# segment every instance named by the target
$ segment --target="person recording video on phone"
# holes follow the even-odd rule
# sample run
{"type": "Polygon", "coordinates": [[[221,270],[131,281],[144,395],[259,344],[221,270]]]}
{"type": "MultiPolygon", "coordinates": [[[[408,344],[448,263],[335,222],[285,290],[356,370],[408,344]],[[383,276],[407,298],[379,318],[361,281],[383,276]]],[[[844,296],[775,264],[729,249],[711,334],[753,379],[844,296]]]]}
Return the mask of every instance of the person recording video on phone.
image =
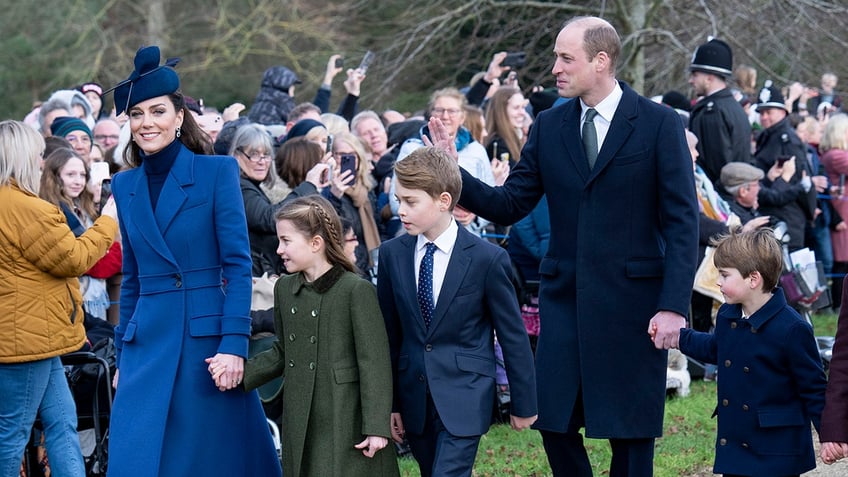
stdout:
{"type": "Polygon", "coordinates": [[[790,123],[784,99],[780,90],[769,79],[759,94],[757,109],[763,130],[756,139],[756,149],[754,155],[755,164],[764,171],[763,187],[758,196],[761,214],[786,222],[790,239],[788,246],[791,252],[805,247],[805,227],[813,220],[816,207],[816,189],[813,185],[811,178],[813,174],[807,161],[806,150],[790,123]]]}
{"type": "Polygon", "coordinates": [[[357,137],[349,133],[341,133],[334,137],[332,152],[335,163],[334,172],[342,183],[346,185],[341,196],[328,191],[323,193],[343,219],[349,220],[353,225],[354,232],[359,242],[356,248],[356,265],[359,270],[366,273],[375,265],[372,261],[371,251],[379,248],[381,241],[375,215],[376,205],[376,197],[374,193],[374,181],[371,171],[371,162],[367,158],[365,146],[357,137]]]}
{"type": "MultiPolygon", "coordinates": [[[[65,215],[69,227],[76,237],[80,236],[93,225],[101,213],[102,208],[95,205],[94,196],[88,187],[89,178],[91,174],[89,167],[78,153],[68,148],[58,148],[45,159],[39,192],[39,197],[59,207],[65,215]]],[[[120,243],[114,240],[105,256],[98,261],[84,274],[79,277],[80,289],[83,299],[82,305],[86,316],[107,320],[107,310],[110,306],[110,298],[108,294],[106,279],[121,272],[122,254],[120,243]]],[[[103,198],[102,203],[106,202],[109,198],[103,198]]]]}

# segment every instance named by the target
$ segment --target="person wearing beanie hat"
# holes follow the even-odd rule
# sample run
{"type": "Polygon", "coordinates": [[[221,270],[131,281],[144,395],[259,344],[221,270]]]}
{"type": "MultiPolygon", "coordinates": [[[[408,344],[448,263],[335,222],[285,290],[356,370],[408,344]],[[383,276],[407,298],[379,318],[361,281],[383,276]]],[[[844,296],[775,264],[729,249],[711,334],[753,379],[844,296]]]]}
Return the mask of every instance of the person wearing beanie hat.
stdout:
{"type": "Polygon", "coordinates": [[[282,142],[299,137],[305,137],[309,140],[318,144],[326,149],[327,140],[326,139],[329,134],[324,124],[316,120],[307,118],[301,120],[296,123],[288,130],[284,139],[282,142]]]}
{"type": "Polygon", "coordinates": [[[89,82],[81,85],[76,89],[83,93],[91,106],[93,116],[96,122],[102,119],[106,116],[103,111],[103,100],[102,102],[103,89],[101,85],[95,82],[89,82]]]}
{"type": "Polygon", "coordinates": [[[763,214],[770,215],[786,223],[790,237],[789,250],[793,251],[804,247],[806,224],[814,219],[817,191],[812,185],[813,172],[806,154],[806,148],[789,121],[787,108],[779,88],[775,87],[771,80],[767,80],[758,95],[757,111],[763,129],[756,138],[756,146],[754,156],[754,164],[766,173],[763,182],[765,190],[759,194],[760,208],[763,214]],[[780,196],[773,199],[764,194],[769,191],[780,196]]]}
{"type": "Polygon", "coordinates": [[[718,180],[721,168],[729,162],[750,162],[751,127],[743,108],[734,97],[725,79],[732,75],[732,52],[728,44],[718,39],[711,39],[696,49],[690,65],[689,83],[699,99],[690,112],[689,128],[698,138],[698,163],[713,182],[718,180]]]}
{"type": "Polygon", "coordinates": [[[92,132],[89,128],[82,120],[75,117],[64,116],[56,118],[51,125],[51,132],[53,136],[62,137],[70,143],[76,153],[80,155],[88,166],[90,163],[90,155],[92,146],[93,138],[92,132]]]}
{"type": "Polygon", "coordinates": [[[154,45],[137,50],[131,75],[113,89],[117,113],[127,111],[131,140],[126,160],[130,168],[113,176],[114,198],[118,208],[124,248],[120,322],[115,331],[116,355],[115,394],[110,423],[109,476],[153,477],[160,475],[247,475],[264,477],[281,476],[281,468],[257,393],[235,389],[240,385],[250,337],[251,261],[245,214],[239,185],[237,161],[230,156],[212,156],[210,141],[186,108],[176,70],[177,58],[160,65],[160,49],[154,45]]]}

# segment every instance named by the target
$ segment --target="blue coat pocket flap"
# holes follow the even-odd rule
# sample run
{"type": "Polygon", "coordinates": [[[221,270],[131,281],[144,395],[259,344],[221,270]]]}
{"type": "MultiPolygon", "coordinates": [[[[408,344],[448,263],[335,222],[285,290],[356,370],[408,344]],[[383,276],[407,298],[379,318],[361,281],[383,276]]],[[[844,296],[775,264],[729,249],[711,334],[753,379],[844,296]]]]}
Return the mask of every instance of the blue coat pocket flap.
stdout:
{"type": "Polygon", "coordinates": [[[203,316],[198,316],[190,319],[189,327],[190,335],[194,337],[217,336],[221,334],[221,323],[222,315],[207,315],[203,316]]]}
{"type": "Polygon", "coordinates": [[[336,384],[341,384],[355,382],[359,381],[359,374],[358,367],[348,367],[346,368],[333,369],[333,372],[336,384]]]}
{"type": "Polygon", "coordinates": [[[130,321],[127,325],[122,338],[122,342],[132,342],[134,339],[137,327],[137,323],[130,321]]]}
{"type": "Polygon", "coordinates": [[[758,418],[760,427],[766,428],[775,427],[799,426],[810,425],[809,420],[805,419],[803,413],[795,409],[765,409],[758,411],[758,418]]]}
{"type": "Polygon", "coordinates": [[[475,373],[494,378],[496,377],[496,367],[494,359],[489,359],[472,355],[462,354],[456,354],[456,360],[457,366],[460,370],[475,373]]]}

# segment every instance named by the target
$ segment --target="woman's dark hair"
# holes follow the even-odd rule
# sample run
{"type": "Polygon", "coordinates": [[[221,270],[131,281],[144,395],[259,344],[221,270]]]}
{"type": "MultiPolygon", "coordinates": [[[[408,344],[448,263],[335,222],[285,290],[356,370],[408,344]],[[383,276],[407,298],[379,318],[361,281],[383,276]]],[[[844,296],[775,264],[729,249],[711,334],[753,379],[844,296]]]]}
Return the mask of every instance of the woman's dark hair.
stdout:
{"type": "MultiPolygon", "coordinates": [[[[183,121],[180,131],[180,137],[177,139],[190,150],[196,154],[205,155],[213,155],[213,147],[208,135],[199,126],[195,120],[191,112],[186,106],[185,98],[181,92],[178,91],[167,96],[177,112],[183,110],[183,121]]],[[[140,148],[133,140],[128,145],[127,164],[131,167],[139,167],[143,161],[140,148]]]]}
{"type": "Polygon", "coordinates": [[[278,175],[292,190],[304,181],[309,170],[320,162],[324,154],[324,150],[318,145],[302,137],[288,140],[277,150],[274,161],[278,175]]]}

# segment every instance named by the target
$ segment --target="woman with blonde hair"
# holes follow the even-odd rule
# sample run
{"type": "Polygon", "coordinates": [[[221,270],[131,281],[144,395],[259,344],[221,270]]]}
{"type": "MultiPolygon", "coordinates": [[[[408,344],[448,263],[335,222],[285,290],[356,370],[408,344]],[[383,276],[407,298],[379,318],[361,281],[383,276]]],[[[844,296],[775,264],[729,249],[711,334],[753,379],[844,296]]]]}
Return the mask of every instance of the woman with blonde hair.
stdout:
{"type": "MultiPolygon", "coordinates": [[[[848,114],[836,114],[829,119],[827,123],[818,148],[822,154],[820,160],[825,169],[831,184],[845,184],[844,178],[848,173],[848,114]]],[[[843,277],[848,270],[848,225],[845,221],[848,217],[848,198],[843,190],[838,190],[835,198],[831,202],[834,209],[843,220],[831,228],[831,238],[833,253],[833,267],[832,271],[834,275],[832,290],[834,305],[841,304],[843,277]]]]}
{"type": "Polygon", "coordinates": [[[376,210],[376,198],[373,192],[375,184],[371,173],[372,163],[368,158],[365,147],[359,139],[350,133],[340,133],[334,138],[333,149],[333,158],[335,162],[335,173],[340,181],[347,186],[341,189],[341,194],[337,193],[338,188],[332,189],[326,196],[336,209],[340,216],[352,222],[355,234],[359,241],[356,251],[356,264],[360,271],[366,273],[375,265],[371,254],[380,247],[381,240],[374,211],[376,210]],[[347,181],[345,174],[348,163],[352,166],[351,173],[353,180],[347,181]]]}
{"type": "Polygon", "coordinates": [[[38,197],[40,166],[45,144],[43,138],[32,128],[18,121],[1,121],[0,126],[0,217],[0,319],[0,476],[17,475],[26,443],[37,414],[44,425],[45,443],[53,474],[65,477],[84,477],[85,470],[78,436],[75,405],[66,380],[60,356],[81,349],[86,340],[81,296],[78,278],[105,254],[115,237],[118,229],[114,201],[107,202],[101,215],[79,238],[73,235],[60,209],[38,197]]]}

